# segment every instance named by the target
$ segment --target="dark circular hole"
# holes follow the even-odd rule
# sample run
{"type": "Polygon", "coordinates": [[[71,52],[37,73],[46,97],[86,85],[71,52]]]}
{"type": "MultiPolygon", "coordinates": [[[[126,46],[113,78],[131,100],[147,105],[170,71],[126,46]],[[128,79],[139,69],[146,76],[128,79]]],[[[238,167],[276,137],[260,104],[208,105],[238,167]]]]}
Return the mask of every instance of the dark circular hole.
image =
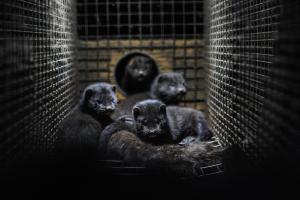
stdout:
{"type": "Polygon", "coordinates": [[[117,86],[123,95],[127,96],[130,95],[142,92],[149,91],[152,83],[155,78],[159,73],[159,68],[157,64],[153,58],[146,54],[141,52],[132,52],[125,55],[125,56],[120,59],[115,67],[114,74],[115,81],[117,86]],[[126,82],[127,77],[125,77],[125,71],[126,67],[131,59],[136,56],[141,56],[149,58],[151,63],[152,68],[152,72],[148,78],[147,78],[141,83],[130,82],[126,82]]]}

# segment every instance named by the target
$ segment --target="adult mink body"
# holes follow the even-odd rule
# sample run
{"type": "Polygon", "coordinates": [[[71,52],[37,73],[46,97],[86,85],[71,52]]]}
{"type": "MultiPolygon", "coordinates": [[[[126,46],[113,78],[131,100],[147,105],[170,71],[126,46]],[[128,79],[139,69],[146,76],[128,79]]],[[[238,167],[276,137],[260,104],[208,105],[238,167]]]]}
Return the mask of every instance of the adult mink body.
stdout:
{"type": "Polygon", "coordinates": [[[97,83],[88,86],[84,91],[81,98],[79,103],[74,109],[71,113],[61,124],[59,128],[62,138],[62,145],[64,156],[79,157],[85,158],[92,157],[96,151],[100,134],[105,127],[113,122],[110,116],[114,111],[117,103],[117,99],[115,93],[116,87],[109,84],[105,83],[97,83]]]}

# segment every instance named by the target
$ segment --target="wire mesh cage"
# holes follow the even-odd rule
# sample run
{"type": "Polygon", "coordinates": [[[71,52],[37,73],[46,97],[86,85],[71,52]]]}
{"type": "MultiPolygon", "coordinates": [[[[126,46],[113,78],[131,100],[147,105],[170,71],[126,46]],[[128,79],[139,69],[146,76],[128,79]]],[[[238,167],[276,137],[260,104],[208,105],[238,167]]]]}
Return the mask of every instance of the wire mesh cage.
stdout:
{"type": "MultiPolygon", "coordinates": [[[[160,72],[171,71],[182,72],[188,84],[188,94],[181,104],[201,110],[206,110],[206,90],[208,90],[208,116],[212,130],[216,135],[214,143],[216,147],[220,147],[219,138],[223,146],[235,144],[241,149],[243,153],[254,159],[264,160],[271,153],[278,153],[298,155],[299,134],[299,75],[299,2],[274,0],[158,0],[119,0],[115,1],[103,0],[13,0],[0,2],[0,41],[1,45],[0,60],[1,115],[0,120],[0,165],[18,161],[37,153],[54,153],[58,142],[57,127],[68,114],[74,105],[79,92],[91,82],[115,82],[113,73],[116,66],[124,56],[133,52],[140,52],[154,59],[160,72]],[[79,84],[78,91],[75,84],[78,80],[79,84]]],[[[203,175],[222,172],[221,164],[203,167],[203,175]]],[[[124,167],[120,161],[112,161],[116,164],[124,167]]],[[[138,172],[145,168],[136,168],[138,172]]],[[[120,99],[125,98],[119,93],[120,99]]]]}
{"type": "MultiPolygon", "coordinates": [[[[265,96],[265,84],[269,77],[269,70],[272,66],[275,53],[275,44],[278,37],[278,29],[280,17],[280,5],[279,1],[218,1],[210,1],[210,10],[211,14],[209,23],[209,62],[210,66],[209,81],[209,112],[211,125],[214,131],[220,138],[224,144],[238,144],[243,151],[250,156],[257,157],[256,146],[256,139],[258,136],[258,128],[263,108],[263,100],[265,96]]],[[[257,148],[263,148],[262,146],[257,148]]]]}
{"type": "Polygon", "coordinates": [[[290,72],[298,76],[296,64],[291,64],[292,60],[296,61],[296,53],[289,54],[297,51],[296,46],[300,44],[294,36],[299,32],[299,23],[291,18],[297,19],[296,9],[300,6],[290,2],[284,3],[276,0],[256,1],[227,1],[218,0],[209,2],[208,35],[209,45],[208,49],[209,61],[209,95],[208,99],[210,123],[213,130],[219,137],[222,143],[226,145],[236,144],[249,158],[263,160],[273,151],[273,155],[286,150],[287,146],[296,147],[288,144],[296,143],[296,132],[298,126],[292,122],[300,118],[296,107],[297,89],[297,79],[290,72]],[[287,15],[289,6],[293,6],[294,17],[287,15]],[[286,104],[295,105],[290,107],[286,104]],[[289,62],[287,57],[291,58],[289,62]]]}
{"type": "Polygon", "coordinates": [[[270,69],[270,78],[266,84],[266,97],[264,101],[264,107],[262,117],[262,121],[259,128],[259,137],[255,143],[262,160],[269,160],[276,155],[277,155],[283,164],[289,167],[296,164],[299,165],[299,161],[300,149],[299,151],[300,137],[299,131],[300,129],[299,122],[300,116],[299,99],[300,95],[299,90],[300,86],[299,69],[300,30],[300,16],[299,12],[300,6],[300,2],[295,0],[282,3],[281,22],[279,30],[280,35],[276,47],[276,56],[274,60],[274,64],[270,69]]]}
{"type": "Polygon", "coordinates": [[[185,104],[200,109],[205,109],[205,80],[204,82],[205,75],[203,57],[203,0],[189,0],[185,1],[173,0],[152,0],[148,1],[136,0],[101,1],[97,0],[77,0],[78,18],[79,52],[79,60],[78,67],[80,75],[79,81],[81,91],[89,82],[101,81],[114,82],[113,72],[115,67],[118,62],[126,53],[135,52],[142,52],[150,56],[155,60],[159,67],[161,72],[168,71],[173,71],[182,72],[187,81],[188,85],[190,91],[184,101],[185,104]]]}
{"type": "Polygon", "coordinates": [[[1,118],[0,116],[1,138],[0,144],[1,150],[0,161],[1,165],[19,161],[29,157],[54,153],[58,139],[57,132],[57,126],[68,113],[74,104],[74,98],[76,91],[74,82],[75,72],[73,66],[75,59],[74,8],[72,0],[48,0],[44,1],[34,0],[21,1],[14,0],[10,1],[1,1],[0,6],[1,11],[0,26],[1,58],[0,62],[1,66],[1,81],[0,86],[2,91],[0,95],[1,101],[1,118]]]}

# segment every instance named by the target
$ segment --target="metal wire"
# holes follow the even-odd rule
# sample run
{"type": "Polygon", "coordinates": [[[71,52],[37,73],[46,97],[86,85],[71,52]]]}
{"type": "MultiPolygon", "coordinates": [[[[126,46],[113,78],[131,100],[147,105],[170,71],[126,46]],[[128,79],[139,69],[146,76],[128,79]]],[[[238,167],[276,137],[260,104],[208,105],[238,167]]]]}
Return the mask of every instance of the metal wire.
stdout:
{"type": "Polygon", "coordinates": [[[254,0],[248,1],[244,0],[240,1],[230,0],[213,0],[209,2],[209,44],[208,50],[209,58],[209,95],[208,99],[209,109],[210,123],[213,130],[220,138],[224,145],[237,144],[246,155],[256,158],[260,156],[258,153],[264,151],[264,145],[257,142],[261,136],[258,132],[264,107],[264,103],[266,84],[270,77],[270,70],[274,65],[275,46],[278,36],[281,7],[280,1],[274,0],[254,0]]]}
{"type": "Polygon", "coordinates": [[[300,93],[300,76],[299,78],[300,70],[299,61],[300,55],[300,2],[295,0],[283,2],[283,5],[279,37],[276,54],[278,55],[275,60],[274,64],[270,70],[270,77],[271,77],[267,83],[266,95],[262,117],[263,118],[259,130],[259,137],[256,141],[255,146],[258,150],[258,154],[265,160],[270,158],[279,157],[282,164],[287,165],[293,163],[299,164],[300,147],[300,127],[299,123],[300,117],[300,107],[299,103],[300,93]]]}
{"type": "Polygon", "coordinates": [[[77,0],[78,16],[78,28],[79,34],[83,39],[113,38],[141,38],[161,38],[163,34],[166,37],[172,37],[174,32],[177,38],[192,37],[194,36],[194,29],[200,36],[202,33],[203,22],[201,18],[202,12],[202,1],[196,0],[181,1],[175,0],[154,0],[150,1],[136,0],[119,0],[111,2],[107,1],[91,0],[77,0]],[[172,29],[172,25],[176,27],[176,32],[172,29]],[[175,24],[172,19],[175,18],[175,24]],[[200,11],[198,14],[195,10],[200,11]]]}
{"type": "Polygon", "coordinates": [[[75,75],[74,64],[75,58],[74,54],[75,50],[74,11],[73,0],[48,0],[44,1],[34,0],[13,0],[9,1],[1,1],[0,36],[1,45],[0,76],[0,85],[1,91],[0,96],[1,102],[0,133],[0,146],[1,150],[0,159],[1,166],[13,162],[19,161],[37,154],[52,154],[56,149],[56,145],[58,141],[57,126],[68,113],[74,104],[75,88],[74,79],[75,75]]]}

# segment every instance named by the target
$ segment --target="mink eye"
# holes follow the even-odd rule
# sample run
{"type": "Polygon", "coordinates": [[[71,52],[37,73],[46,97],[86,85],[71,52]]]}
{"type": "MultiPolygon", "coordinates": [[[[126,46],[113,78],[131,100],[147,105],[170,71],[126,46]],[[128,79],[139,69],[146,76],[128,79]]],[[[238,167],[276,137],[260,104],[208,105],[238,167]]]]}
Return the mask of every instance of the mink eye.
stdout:
{"type": "Polygon", "coordinates": [[[143,121],[144,124],[147,124],[148,121],[145,119],[143,121]]]}

